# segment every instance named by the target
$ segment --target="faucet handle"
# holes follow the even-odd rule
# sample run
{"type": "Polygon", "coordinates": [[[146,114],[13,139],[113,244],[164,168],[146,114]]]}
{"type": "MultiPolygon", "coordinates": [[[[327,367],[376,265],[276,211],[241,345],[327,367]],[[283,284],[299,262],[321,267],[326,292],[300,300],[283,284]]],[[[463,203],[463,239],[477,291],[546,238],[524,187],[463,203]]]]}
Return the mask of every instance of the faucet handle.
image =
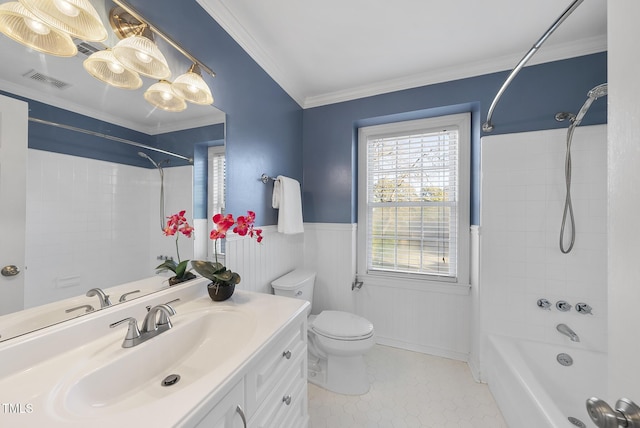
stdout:
{"type": "Polygon", "coordinates": [[[548,300],[544,298],[540,298],[542,299],[538,299],[537,304],[538,307],[545,310],[552,310],[550,309],[551,305],[551,302],[548,300]]]}
{"type": "Polygon", "coordinates": [[[126,348],[134,346],[134,341],[140,338],[141,334],[137,324],[137,320],[131,316],[127,318],[123,319],[109,325],[110,328],[113,328],[128,321],[128,329],[122,346],[126,348]]]}
{"type": "Polygon", "coordinates": [[[138,290],[131,291],[123,294],[121,296],[119,299],[119,302],[125,302],[128,296],[136,293],[140,293],[142,291],[138,289],[138,290]]]}
{"type": "Polygon", "coordinates": [[[593,315],[592,311],[592,307],[586,303],[577,303],[575,306],[576,311],[582,314],[588,314],[593,315]]]}

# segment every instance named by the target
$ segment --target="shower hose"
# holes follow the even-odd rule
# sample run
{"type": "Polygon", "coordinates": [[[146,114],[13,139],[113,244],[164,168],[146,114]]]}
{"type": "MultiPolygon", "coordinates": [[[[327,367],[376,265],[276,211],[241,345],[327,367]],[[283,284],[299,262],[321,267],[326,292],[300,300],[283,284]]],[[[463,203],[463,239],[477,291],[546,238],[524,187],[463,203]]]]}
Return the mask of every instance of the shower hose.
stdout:
{"type": "Polygon", "coordinates": [[[575,223],[571,197],[571,175],[572,171],[571,150],[571,145],[574,131],[576,127],[574,121],[568,129],[567,133],[566,142],[565,171],[565,177],[566,193],[564,209],[559,240],[559,246],[562,253],[567,254],[572,250],[575,240],[575,223]],[[565,228],[567,221],[567,217],[569,217],[571,232],[571,238],[568,247],[565,247],[565,228]]]}

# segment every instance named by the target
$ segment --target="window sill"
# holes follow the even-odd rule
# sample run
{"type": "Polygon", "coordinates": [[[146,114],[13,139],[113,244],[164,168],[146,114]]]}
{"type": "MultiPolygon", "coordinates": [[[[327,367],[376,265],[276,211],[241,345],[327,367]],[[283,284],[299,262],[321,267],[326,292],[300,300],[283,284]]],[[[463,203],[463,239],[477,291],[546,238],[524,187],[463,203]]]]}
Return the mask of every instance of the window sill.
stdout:
{"type": "Polygon", "coordinates": [[[397,289],[402,289],[457,295],[469,295],[471,287],[469,284],[463,284],[451,282],[428,280],[423,280],[411,278],[404,278],[400,276],[365,274],[358,274],[358,280],[363,282],[365,287],[368,285],[378,287],[383,287],[397,289]]]}

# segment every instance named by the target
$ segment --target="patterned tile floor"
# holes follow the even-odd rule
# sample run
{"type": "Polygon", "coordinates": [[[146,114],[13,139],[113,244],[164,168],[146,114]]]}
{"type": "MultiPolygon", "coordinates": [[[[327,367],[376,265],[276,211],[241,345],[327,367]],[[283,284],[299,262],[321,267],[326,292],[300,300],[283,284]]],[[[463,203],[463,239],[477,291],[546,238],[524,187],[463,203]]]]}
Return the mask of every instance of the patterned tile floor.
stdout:
{"type": "Polygon", "coordinates": [[[332,393],[309,383],[309,400],[310,428],[460,428],[508,428],[487,386],[475,382],[466,363],[380,345],[376,345],[365,357],[371,384],[370,392],[361,396],[350,396],[332,393]]]}

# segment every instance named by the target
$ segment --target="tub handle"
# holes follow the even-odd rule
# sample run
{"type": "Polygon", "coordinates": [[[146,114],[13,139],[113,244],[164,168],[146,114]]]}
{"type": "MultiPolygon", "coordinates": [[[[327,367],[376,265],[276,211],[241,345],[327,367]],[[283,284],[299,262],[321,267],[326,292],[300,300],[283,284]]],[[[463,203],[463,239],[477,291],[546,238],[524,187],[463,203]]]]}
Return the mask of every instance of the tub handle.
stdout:
{"type": "Polygon", "coordinates": [[[591,397],[586,402],[587,411],[593,422],[600,428],[616,428],[620,427],[631,428],[640,428],[640,407],[630,400],[625,398],[619,399],[616,404],[616,409],[614,410],[603,400],[596,397],[591,397]]]}

